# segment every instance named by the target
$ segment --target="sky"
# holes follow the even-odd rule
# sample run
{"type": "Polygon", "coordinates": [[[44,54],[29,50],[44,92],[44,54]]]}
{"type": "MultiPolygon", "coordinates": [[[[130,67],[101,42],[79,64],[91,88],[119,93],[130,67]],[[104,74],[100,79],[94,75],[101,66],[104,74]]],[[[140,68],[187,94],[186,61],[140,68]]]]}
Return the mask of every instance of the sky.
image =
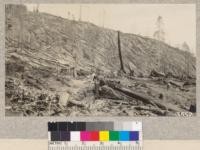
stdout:
{"type": "MultiPolygon", "coordinates": [[[[119,30],[126,33],[131,33],[146,36],[153,38],[153,35],[156,30],[156,21],[159,15],[163,17],[164,27],[166,43],[171,45],[175,47],[180,47],[184,41],[189,45],[192,53],[196,54],[196,8],[195,4],[39,4],[39,12],[44,12],[65,18],[72,19],[74,15],[75,20],[79,20],[81,18],[82,21],[88,21],[99,26],[116,30],[119,30]]],[[[31,11],[36,7],[36,4],[27,4],[28,10],[31,11]]]]}

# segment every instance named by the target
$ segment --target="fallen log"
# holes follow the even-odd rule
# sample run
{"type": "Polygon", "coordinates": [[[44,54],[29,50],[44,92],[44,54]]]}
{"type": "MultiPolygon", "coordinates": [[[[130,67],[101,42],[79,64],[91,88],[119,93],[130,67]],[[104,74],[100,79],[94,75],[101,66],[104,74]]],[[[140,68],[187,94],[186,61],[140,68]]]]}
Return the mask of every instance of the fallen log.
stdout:
{"type": "Polygon", "coordinates": [[[118,93],[117,92],[117,91],[112,88],[107,86],[108,85],[105,85],[101,87],[101,89],[100,93],[101,97],[111,99],[123,99],[122,95],[118,93]]]}
{"type": "Polygon", "coordinates": [[[165,77],[165,74],[164,73],[153,70],[152,70],[150,74],[150,77],[165,77]]]}
{"type": "Polygon", "coordinates": [[[187,80],[189,81],[185,81],[183,85],[183,86],[194,85],[195,87],[196,83],[196,80],[187,80]]]}
{"type": "Polygon", "coordinates": [[[143,102],[144,103],[149,104],[155,107],[157,107],[163,110],[173,111],[174,112],[181,111],[181,109],[174,106],[172,107],[168,106],[168,104],[165,104],[158,101],[156,101],[150,97],[144,94],[140,94],[138,93],[123,87],[122,86],[119,81],[111,81],[107,80],[103,82],[107,85],[113,89],[117,91],[127,98],[129,99],[129,100],[134,98],[135,99],[143,102]]]}
{"type": "Polygon", "coordinates": [[[107,80],[108,81],[104,81],[104,83],[113,89],[118,91],[122,93],[124,94],[122,95],[126,95],[130,98],[134,98],[138,100],[140,100],[145,103],[151,104],[151,105],[155,106],[157,105],[153,102],[152,102],[151,98],[140,94],[132,91],[128,89],[121,87],[120,82],[115,81],[111,81],[107,80]]]}
{"type": "Polygon", "coordinates": [[[160,115],[164,116],[166,113],[166,111],[165,110],[161,110],[157,108],[152,108],[145,106],[135,106],[134,108],[137,110],[143,110],[150,111],[158,115],[160,115]]]}
{"type": "Polygon", "coordinates": [[[112,100],[111,102],[113,103],[126,105],[130,105],[130,104],[134,105],[134,103],[125,101],[123,100],[112,100]]]}
{"type": "Polygon", "coordinates": [[[175,81],[170,80],[170,81],[167,82],[170,83],[170,84],[179,88],[182,88],[183,86],[184,85],[180,83],[175,81]]]}
{"type": "Polygon", "coordinates": [[[149,97],[145,95],[140,95],[142,94],[137,93],[125,88],[120,88],[116,87],[113,89],[115,89],[127,95],[128,95],[128,96],[141,101],[144,103],[151,104],[152,106],[159,107],[160,109],[173,111],[176,112],[180,110],[179,108],[173,108],[166,105],[160,102],[156,101],[149,97]]]}
{"type": "Polygon", "coordinates": [[[86,105],[79,101],[72,100],[68,100],[67,102],[67,106],[71,105],[69,104],[75,105],[81,107],[88,107],[86,105]]]}
{"type": "Polygon", "coordinates": [[[140,100],[145,103],[150,104],[154,106],[157,106],[150,97],[145,96],[138,93],[132,91],[128,89],[124,88],[120,87],[122,88],[116,87],[114,87],[114,89],[123,93],[129,96],[130,97],[134,98],[138,100],[140,100]]]}
{"type": "MultiPolygon", "coordinates": [[[[155,106],[163,110],[165,110],[175,112],[182,111],[182,109],[177,107],[174,105],[172,105],[168,103],[160,102],[159,100],[157,101],[151,98],[146,96],[142,96],[140,95],[141,96],[137,98],[140,98],[137,100],[143,100],[141,101],[146,102],[153,105],[154,106],[155,106]],[[142,98],[144,99],[141,99],[142,98]]],[[[137,96],[139,96],[139,94],[137,92],[138,95],[137,96]]]]}

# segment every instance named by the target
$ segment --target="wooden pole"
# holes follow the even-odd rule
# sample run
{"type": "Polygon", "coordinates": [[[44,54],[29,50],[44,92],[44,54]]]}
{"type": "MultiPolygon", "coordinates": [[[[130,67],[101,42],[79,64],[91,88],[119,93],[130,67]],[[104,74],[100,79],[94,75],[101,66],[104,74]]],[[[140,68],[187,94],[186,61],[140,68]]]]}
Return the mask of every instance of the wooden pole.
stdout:
{"type": "Polygon", "coordinates": [[[120,70],[124,72],[125,73],[123,62],[121,50],[121,45],[120,41],[121,43],[120,38],[120,31],[117,31],[118,35],[118,48],[119,52],[120,66],[120,70]]]}
{"type": "Polygon", "coordinates": [[[79,21],[82,21],[82,5],[80,5],[79,12],[79,21]]]}

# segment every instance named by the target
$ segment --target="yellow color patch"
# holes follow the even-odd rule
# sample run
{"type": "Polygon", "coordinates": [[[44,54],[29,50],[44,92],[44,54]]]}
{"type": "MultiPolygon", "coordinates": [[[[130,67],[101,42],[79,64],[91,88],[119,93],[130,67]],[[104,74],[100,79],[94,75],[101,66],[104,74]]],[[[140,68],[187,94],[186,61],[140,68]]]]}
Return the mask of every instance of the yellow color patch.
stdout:
{"type": "Polygon", "coordinates": [[[99,140],[102,141],[109,141],[109,131],[100,131],[99,134],[99,140]]]}

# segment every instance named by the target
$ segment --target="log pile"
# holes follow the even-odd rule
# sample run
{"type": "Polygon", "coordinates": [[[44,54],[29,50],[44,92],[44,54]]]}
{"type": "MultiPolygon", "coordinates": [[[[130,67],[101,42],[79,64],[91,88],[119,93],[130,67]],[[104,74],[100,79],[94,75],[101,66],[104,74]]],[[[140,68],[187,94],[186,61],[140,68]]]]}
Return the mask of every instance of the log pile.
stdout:
{"type": "Polygon", "coordinates": [[[111,101],[112,99],[114,103],[117,103],[117,101],[119,101],[118,103],[120,104],[130,105],[134,104],[132,102],[134,101],[142,103],[142,106],[133,107],[135,108],[133,109],[140,110],[147,110],[159,115],[165,115],[168,111],[175,112],[181,111],[180,108],[173,106],[171,106],[163,102],[158,99],[154,99],[151,97],[145,94],[141,94],[128,88],[123,85],[118,81],[112,80],[108,80],[102,79],[100,80],[104,80],[100,82],[104,83],[101,90],[101,97],[108,98],[110,98],[111,101]],[[152,107],[147,107],[150,106],[152,107]]]}

